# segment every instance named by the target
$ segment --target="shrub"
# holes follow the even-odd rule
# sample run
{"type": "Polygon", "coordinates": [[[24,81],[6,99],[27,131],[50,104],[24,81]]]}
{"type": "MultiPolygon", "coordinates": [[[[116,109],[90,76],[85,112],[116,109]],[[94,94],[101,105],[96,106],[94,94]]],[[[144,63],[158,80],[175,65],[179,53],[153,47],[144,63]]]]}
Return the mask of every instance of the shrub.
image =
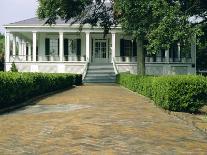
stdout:
{"type": "Polygon", "coordinates": [[[14,62],[12,62],[11,67],[10,71],[11,69],[11,72],[18,72],[18,70],[14,62]]]}
{"type": "Polygon", "coordinates": [[[117,83],[118,83],[128,88],[133,91],[134,91],[151,98],[155,103],[157,105],[167,110],[175,111],[194,112],[198,111],[205,103],[207,100],[207,81],[206,77],[200,76],[187,75],[167,76],[156,77],[148,76],[141,76],[126,74],[120,74],[118,75],[117,76],[117,83]]]}
{"type": "MultiPolygon", "coordinates": [[[[70,87],[74,85],[74,81],[75,77],[80,77],[80,75],[68,74],[52,74],[46,73],[48,74],[40,73],[20,73],[10,72],[4,73],[6,72],[0,72],[0,109],[19,104],[20,103],[32,97],[46,93],[53,91],[70,87]]],[[[80,80],[79,83],[81,83],[80,80]]]]}
{"type": "Polygon", "coordinates": [[[74,85],[78,85],[76,86],[81,85],[82,85],[82,75],[80,74],[75,74],[74,77],[74,85]]]}

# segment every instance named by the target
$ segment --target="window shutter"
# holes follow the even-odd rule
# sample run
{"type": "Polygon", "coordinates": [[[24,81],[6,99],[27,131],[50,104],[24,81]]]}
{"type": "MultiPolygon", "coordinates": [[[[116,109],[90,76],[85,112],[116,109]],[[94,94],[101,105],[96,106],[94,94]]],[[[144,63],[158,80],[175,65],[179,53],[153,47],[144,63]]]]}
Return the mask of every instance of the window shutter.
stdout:
{"type": "Polygon", "coordinates": [[[58,56],[59,54],[60,46],[59,48],[60,45],[59,40],[58,38],[58,56]]]}
{"type": "Polygon", "coordinates": [[[124,39],[120,39],[120,56],[124,56],[124,39]]]}
{"type": "Polygon", "coordinates": [[[77,56],[81,56],[81,39],[77,39],[77,56]]]}
{"type": "Polygon", "coordinates": [[[133,42],[133,55],[131,56],[137,56],[137,43],[135,39],[133,42]]]}
{"type": "Polygon", "coordinates": [[[64,39],[64,55],[66,56],[70,55],[68,53],[68,39],[64,39]]]}
{"type": "Polygon", "coordinates": [[[47,37],[45,40],[45,55],[49,55],[50,51],[50,41],[47,37]]]}

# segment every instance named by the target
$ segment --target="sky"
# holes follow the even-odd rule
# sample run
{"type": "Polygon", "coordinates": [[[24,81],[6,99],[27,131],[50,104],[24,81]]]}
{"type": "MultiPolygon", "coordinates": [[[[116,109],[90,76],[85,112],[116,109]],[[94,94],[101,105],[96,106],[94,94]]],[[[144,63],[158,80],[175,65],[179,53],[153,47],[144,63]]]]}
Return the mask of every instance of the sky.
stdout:
{"type": "Polygon", "coordinates": [[[0,33],[4,33],[5,29],[3,27],[4,24],[7,24],[19,21],[30,18],[32,18],[36,16],[37,4],[37,0],[1,0],[0,5],[0,33]]]}

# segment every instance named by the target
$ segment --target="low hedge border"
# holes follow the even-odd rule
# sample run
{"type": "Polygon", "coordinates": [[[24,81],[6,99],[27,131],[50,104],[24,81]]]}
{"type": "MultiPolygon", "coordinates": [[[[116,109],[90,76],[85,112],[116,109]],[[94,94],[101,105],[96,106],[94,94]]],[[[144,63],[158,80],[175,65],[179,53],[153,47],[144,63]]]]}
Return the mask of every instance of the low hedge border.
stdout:
{"type": "Polygon", "coordinates": [[[74,85],[81,85],[82,83],[82,77],[81,75],[71,74],[65,74],[57,73],[59,74],[43,73],[20,73],[4,72],[0,72],[0,109],[3,109],[15,106],[17,106],[23,102],[27,100],[36,96],[39,96],[47,93],[52,92],[59,90],[68,88],[73,86],[74,85]]]}
{"type": "Polygon", "coordinates": [[[202,76],[188,75],[163,76],[158,77],[148,76],[141,76],[124,73],[117,75],[117,83],[135,92],[139,93],[152,99],[155,103],[157,105],[167,110],[173,111],[184,112],[188,112],[192,113],[197,112],[200,108],[204,106],[207,101],[207,78],[202,76]]]}

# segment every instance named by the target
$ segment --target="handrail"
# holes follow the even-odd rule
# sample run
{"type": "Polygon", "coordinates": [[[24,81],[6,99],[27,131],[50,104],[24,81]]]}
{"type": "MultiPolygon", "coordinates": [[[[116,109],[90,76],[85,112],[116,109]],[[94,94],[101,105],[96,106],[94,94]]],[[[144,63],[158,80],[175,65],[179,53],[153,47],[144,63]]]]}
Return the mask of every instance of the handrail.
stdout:
{"type": "Polygon", "coordinates": [[[115,61],[115,58],[112,58],[112,63],[114,68],[115,74],[119,74],[115,61]]]}
{"type": "Polygon", "coordinates": [[[82,81],[84,79],[87,73],[89,62],[87,57],[86,62],[85,68],[82,75],[82,81]]]}

